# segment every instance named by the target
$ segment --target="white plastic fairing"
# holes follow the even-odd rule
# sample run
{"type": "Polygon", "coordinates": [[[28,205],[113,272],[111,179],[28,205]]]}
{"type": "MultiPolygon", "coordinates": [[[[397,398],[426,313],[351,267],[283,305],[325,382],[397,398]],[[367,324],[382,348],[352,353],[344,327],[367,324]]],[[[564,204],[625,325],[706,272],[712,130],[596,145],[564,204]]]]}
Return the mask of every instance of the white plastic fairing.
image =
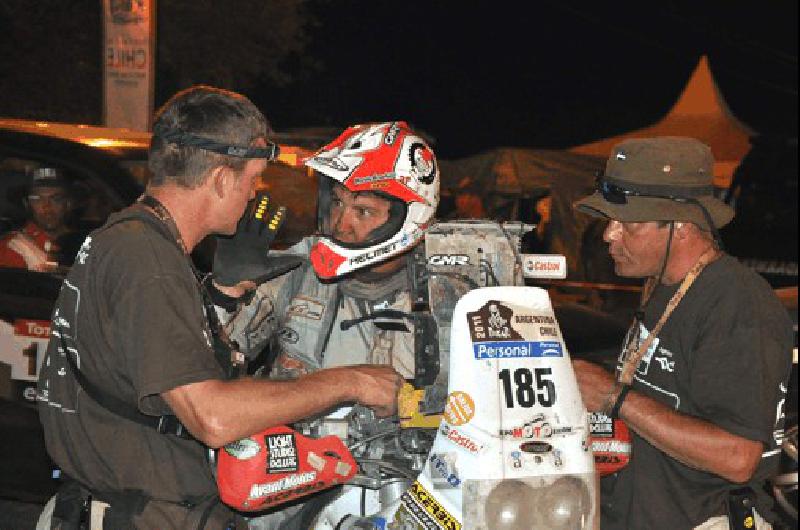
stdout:
{"type": "Polygon", "coordinates": [[[403,497],[401,508],[389,519],[389,528],[403,528],[407,521],[426,527],[431,522],[441,528],[480,530],[527,529],[596,529],[599,509],[594,463],[590,449],[587,416],[563,339],[546,290],[533,287],[492,287],[470,290],[454,307],[450,340],[449,395],[444,417],[424,470],[403,497]]]}

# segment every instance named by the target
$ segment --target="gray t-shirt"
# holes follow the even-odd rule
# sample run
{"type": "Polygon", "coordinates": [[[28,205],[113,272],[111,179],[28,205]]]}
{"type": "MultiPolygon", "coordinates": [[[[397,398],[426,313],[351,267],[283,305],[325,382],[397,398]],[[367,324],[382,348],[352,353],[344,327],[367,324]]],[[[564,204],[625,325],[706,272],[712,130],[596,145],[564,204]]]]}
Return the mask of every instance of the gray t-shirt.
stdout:
{"type": "Polygon", "coordinates": [[[39,383],[40,416],[49,453],[66,474],[96,492],[139,490],[154,498],[173,502],[216,496],[216,486],[205,457],[205,448],[198,442],[158,433],[153,429],[116,416],[90,399],[78,386],[66,361],[58,333],[63,331],[67,348],[78,358],[78,365],[87,378],[102,390],[152,416],[172,413],[159,393],[190,383],[225,377],[216,359],[200,292],[187,258],[168,235],[139,219],[112,224],[121,217],[132,216],[131,208],[110,219],[106,227],[93,233],[83,245],[63,286],[55,308],[53,329],[39,383]]]}
{"type": "MultiPolygon", "coordinates": [[[[664,326],[655,345],[643,358],[634,377],[633,388],[683,413],[708,421],[729,432],[764,444],[764,456],[749,486],[759,495],[758,506],[763,514],[772,502],[764,491],[765,479],[774,472],[779,456],[775,436],[782,428],[783,420],[779,405],[784,398],[791,366],[792,326],[787,313],[764,280],[730,256],[723,256],[702,272],[664,326]]],[[[602,529],[689,530],[712,516],[725,514],[728,491],[741,487],[713,474],[691,468],[670,457],[633,432],[632,460],[628,466],[604,485],[604,494],[614,493],[604,498],[602,529]]],[[[647,305],[640,341],[654,327],[679,285],[658,287],[647,305]]]]}

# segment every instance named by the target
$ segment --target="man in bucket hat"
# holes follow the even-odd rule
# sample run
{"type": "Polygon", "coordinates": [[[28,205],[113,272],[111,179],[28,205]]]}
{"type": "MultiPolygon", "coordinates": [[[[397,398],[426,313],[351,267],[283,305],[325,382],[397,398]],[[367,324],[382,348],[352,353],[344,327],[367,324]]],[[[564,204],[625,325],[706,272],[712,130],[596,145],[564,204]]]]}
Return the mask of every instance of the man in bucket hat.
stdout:
{"type": "Polygon", "coordinates": [[[573,364],[587,409],[624,420],[633,434],[631,464],[603,483],[602,529],[685,529],[770,528],[772,502],[766,491],[766,480],[777,468],[783,425],[783,405],[791,365],[792,327],[788,315],[764,280],[723,252],[718,230],[733,218],[733,210],[713,196],[712,179],[713,158],[707,146],[692,138],[665,137],[627,140],[614,148],[593,194],[575,203],[578,211],[609,219],[603,236],[619,276],[646,278],[641,302],[619,358],[615,375],[596,365],[576,360],[573,364]]]}

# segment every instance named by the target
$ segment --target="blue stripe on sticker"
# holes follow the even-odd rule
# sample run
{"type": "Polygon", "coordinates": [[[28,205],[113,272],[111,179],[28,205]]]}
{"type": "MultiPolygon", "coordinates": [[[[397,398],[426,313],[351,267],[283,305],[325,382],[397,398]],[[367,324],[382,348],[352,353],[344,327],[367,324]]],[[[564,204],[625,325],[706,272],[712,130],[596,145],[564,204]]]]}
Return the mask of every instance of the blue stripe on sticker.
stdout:
{"type": "Polygon", "coordinates": [[[522,342],[514,341],[505,341],[503,342],[481,342],[473,344],[473,350],[476,359],[509,358],[538,357],[563,357],[562,346],[560,342],[548,341],[534,342],[526,341],[522,342]]]}

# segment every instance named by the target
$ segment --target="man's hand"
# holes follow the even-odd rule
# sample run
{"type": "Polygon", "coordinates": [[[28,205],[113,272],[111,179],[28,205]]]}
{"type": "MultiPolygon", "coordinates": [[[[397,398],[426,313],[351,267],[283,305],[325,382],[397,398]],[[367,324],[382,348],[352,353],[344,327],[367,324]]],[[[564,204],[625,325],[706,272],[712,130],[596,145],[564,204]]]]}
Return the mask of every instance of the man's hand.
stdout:
{"type": "Polygon", "coordinates": [[[586,361],[578,360],[572,360],[573,367],[584,404],[589,411],[602,411],[609,396],[615,387],[615,381],[614,376],[598,365],[586,361]]]}
{"type": "Polygon", "coordinates": [[[267,258],[268,251],[286,217],[286,208],[282,206],[274,207],[266,193],[262,191],[249,204],[238,224],[234,236],[216,236],[217,249],[214,256],[213,273],[215,284],[224,287],[234,286],[245,280],[253,281],[256,285],[290,270],[302,262],[299,258],[291,257],[267,258]]]}
{"type": "Polygon", "coordinates": [[[397,402],[398,394],[404,381],[401,375],[388,365],[357,365],[346,367],[353,373],[352,383],[357,403],[372,408],[378,417],[384,417],[393,415],[397,413],[397,402]]]}

